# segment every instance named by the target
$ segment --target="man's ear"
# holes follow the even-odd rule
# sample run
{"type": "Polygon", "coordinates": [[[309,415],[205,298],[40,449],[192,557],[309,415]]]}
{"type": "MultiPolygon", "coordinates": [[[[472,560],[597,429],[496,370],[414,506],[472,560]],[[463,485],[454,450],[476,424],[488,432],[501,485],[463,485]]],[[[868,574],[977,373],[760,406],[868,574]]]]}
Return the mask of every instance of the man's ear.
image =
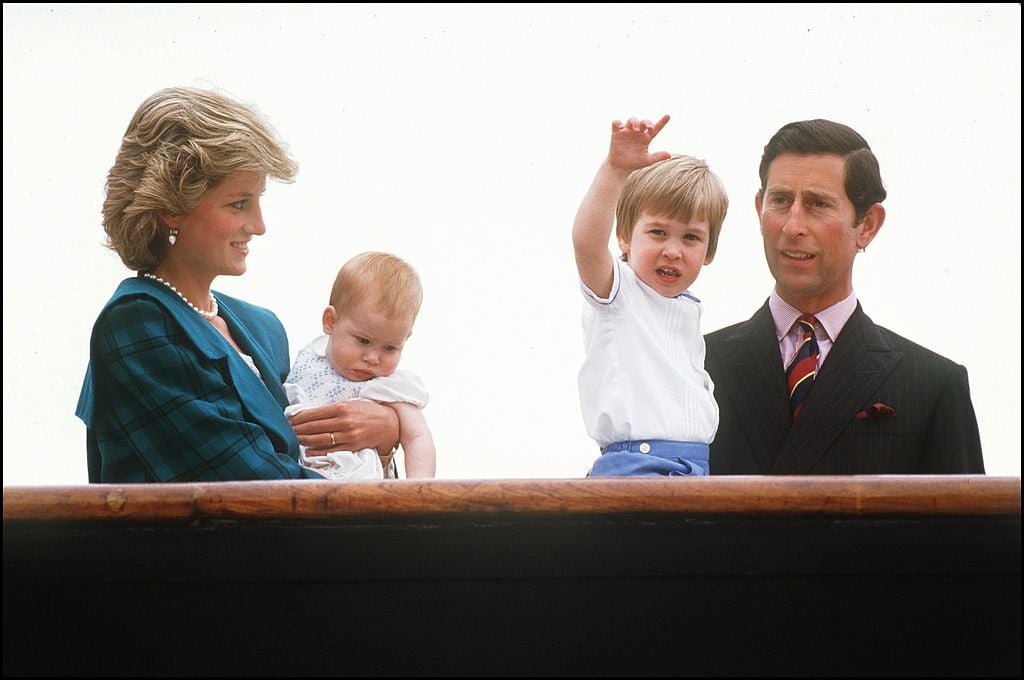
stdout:
{"type": "Polygon", "coordinates": [[[874,203],[868,210],[857,226],[858,231],[857,242],[857,247],[862,250],[874,239],[885,220],[885,210],[881,203],[874,203]]]}
{"type": "Polygon", "coordinates": [[[322,316],[323,328],[323,332],[327,335],[332,334],[334,326],[337,320],[337,310],[332,305],[328,305],[325,309],[322,316]]]}

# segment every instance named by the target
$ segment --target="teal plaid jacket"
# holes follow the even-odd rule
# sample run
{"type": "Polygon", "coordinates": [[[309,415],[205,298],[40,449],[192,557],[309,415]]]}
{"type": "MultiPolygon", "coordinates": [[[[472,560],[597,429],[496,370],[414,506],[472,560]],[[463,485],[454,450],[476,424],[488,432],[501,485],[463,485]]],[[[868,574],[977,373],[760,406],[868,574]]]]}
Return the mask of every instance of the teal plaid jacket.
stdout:
{"type": "Polygon", "coordinates": [[[99,483],[174,482],[324,478],[298,464],[299,443],[282,411],[288,403],[282,385],[290,366],[287,336],[278,318],[270,311],[216,292],[221,314],[242,351],[251,356],[263,377],[257,376],[219,332],[161,283],[137,276],[123,281],[100,313],[91,336],[89,364],[75,414],[86,424],[89,481],[99,483]]]}

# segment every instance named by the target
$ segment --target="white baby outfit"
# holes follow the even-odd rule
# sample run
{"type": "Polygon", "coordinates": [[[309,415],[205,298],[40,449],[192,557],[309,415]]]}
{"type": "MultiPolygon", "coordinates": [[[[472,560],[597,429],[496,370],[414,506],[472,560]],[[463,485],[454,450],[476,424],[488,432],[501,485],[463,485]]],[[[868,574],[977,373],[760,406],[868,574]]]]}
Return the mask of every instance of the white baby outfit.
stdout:
{"type": "MultiPolygon", "coordinates": [[[[407,402],[422,408],[427,405],[429,398],[424,384],[420,378],[412,372],[400,369],[388,376],[382,376],[363,381],[352,381],[337,373],[326,356],[328,336],[324,335],[315,339],[299,352],[284,385],[290,405],[285,410],[285,415],[290,416],[305,409],[353,399],[362,399],[380,402],[407,402]]],[[[332,480],[369,480],[397,477],[394,459],[386,472],[383,468],[376,450],[371,448],[354,451],[333,452],[322,456],[306,456],[306,447],[300,447],[300,463],[332,480]]]]}

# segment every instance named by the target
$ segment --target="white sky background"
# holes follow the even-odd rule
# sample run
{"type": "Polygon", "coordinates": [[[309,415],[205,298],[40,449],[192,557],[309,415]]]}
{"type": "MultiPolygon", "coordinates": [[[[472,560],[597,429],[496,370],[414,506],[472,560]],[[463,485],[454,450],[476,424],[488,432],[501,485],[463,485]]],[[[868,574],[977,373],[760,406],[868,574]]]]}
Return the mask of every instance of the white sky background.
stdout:
{"type": "Polygon", "coordinates": [[[989,475],[1020,476],[1021,72],[1020,5],[606,5],[3,5],[3,344],[4,485],[86,483],[85,428],[73,413],[87,362],[90,328],[102,305],[129,271],[102,244],[103,184],[130,116],[148,94],[171,85],[215,87],[253,105],[268,117],[301,166],[296,184],[270,183],[263,204],[268,233],[253,243],[246,276],[218,279],[213,287],[275,310],[287,329],[293,354],[320,330],[320,315],[338,267],[361,250],[389,250],[411,261],[423,279],[426,298],[401,366],[420,372],[432,394],[425,413],[436,440],[439,478],[571,478],[583,476],[597,452],[582,426],[575,379],[583,357],[578,290],[569,234],[575,211],[606,151],[613,118],[673,116],[652,148],[705,157],[724,182],[732,200],[716,258],[691,288],[705,303],[704,332],[748,318],[772,290],[753,205],[760,154],[769,137],[784,123],[821,116],[849,124],[865,136],[879,158],[888,193],[886,225],[855,267],[854,288],[872,319],[967,366],[989,475]]]}

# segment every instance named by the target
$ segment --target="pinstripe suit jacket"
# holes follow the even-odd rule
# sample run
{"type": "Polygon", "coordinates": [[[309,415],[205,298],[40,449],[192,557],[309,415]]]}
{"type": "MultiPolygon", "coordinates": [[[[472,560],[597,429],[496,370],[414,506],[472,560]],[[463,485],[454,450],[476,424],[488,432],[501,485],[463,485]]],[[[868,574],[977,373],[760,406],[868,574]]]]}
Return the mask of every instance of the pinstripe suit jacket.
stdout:
{"type": "Polygon", "coordinates": [[[162,284],[138,276],[124,280],[99,315],[92,332],[89,364],[76,413],[86,424],[89,482],[118,483],[323,478],[298,464],[299,443],[282,411],[288,403],[281,384],[290,366],[287,337],[279,319],[270,311],[217,292],[221,315],[241,349],[252,357],[262,376],[257,376],[219,332],[162,284]]]}
{"type": "Polygon", "coordinates": [[[984,472],[979,433],[965,368],[872,322],[858,304],[821,367],[798,420],[791,425],[786,382],[772,316],[766,302],[749,320],[706,335],[706,367],[715,384],[715,396],[720,406],[720,425],[710,452],[711,474],[943,474],[984,472]],[[881,403],[892,408],[896,413],[873,415],[870,406],[881,403]]]}

